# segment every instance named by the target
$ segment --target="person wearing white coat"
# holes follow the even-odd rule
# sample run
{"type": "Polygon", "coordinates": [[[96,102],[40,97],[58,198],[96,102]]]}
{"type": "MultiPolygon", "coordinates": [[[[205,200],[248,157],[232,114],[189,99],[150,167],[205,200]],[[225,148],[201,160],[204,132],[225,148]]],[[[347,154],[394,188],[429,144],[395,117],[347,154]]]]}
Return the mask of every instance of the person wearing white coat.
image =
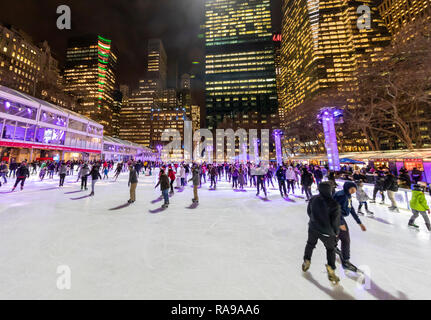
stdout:
{"type": "Polygon", "coordinates": [[[288,166],[290,167],[286,170],[287,191],[287,193],[290,193],[290,190],[292,190],[292,194],[294,194],[294,186],[297,181],[297,175],[295,171],[292,166],[288,166]]]}

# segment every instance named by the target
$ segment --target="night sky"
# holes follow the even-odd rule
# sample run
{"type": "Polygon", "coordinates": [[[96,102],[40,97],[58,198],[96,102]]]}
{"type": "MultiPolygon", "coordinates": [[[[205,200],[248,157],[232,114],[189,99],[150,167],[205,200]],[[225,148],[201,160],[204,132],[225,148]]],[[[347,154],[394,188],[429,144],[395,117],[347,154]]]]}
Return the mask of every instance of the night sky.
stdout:
{"type": "MultiPolygon", "coordinates": [[[[56,58],[62,63],[64,62],[68,37],[89,34],[100,34],[112,39],[119,53],[119,83],[137,86],[137,81],[145,75],[146,65],[146,54],[147,38],[161,38],[164,43],[169,61],[169,86],[175,86],[175,76],[177,68],[179,75],[191,71],[193,61],[203,61],[204,55],[203,41],[198,38],[200,27],[204,22],[204,0],[59,0],[29,0],[9,1],[4,0],[0,6],[0,22],[11,24],[21,29],[31,36],[35,44],[47,39],[56,58]],[[57,30],[56,25],[57,16],[56,7],[63,4],[70,6],[72,15],[72,30],[57,30]]],[[[273,0],[273,24],[275,30],[280,30],[280,23],[281,0],[273,0]]]]}

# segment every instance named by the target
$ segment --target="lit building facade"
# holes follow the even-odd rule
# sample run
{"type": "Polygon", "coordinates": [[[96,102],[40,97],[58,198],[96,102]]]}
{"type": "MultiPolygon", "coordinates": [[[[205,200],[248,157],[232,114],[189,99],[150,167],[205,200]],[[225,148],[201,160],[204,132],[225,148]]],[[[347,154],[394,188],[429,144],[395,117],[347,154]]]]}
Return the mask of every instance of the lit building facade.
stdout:
{"type": "Polygon", "coordinates": [[[272,39],[272,29],[270,0],[205,0],[205,39],[206,55],[205,59],[206,117],[207,126],[210,130],[215,129],[227,118],[246,120],[251,112],[256,112],[260,115],[268,115],[277,113],[278,108],[274,59],[274,45],[272,39]]]}
{"type": "Polygon", "coordinates": [[[102,124],[108,133],[112,134],[112,108],[114,101],[114,90],[116,82],[116,78],[117,56],[110,40],[100,36],[87,36],[85,37],[73,38],[69,40],[64,75],[66,92],[77,97],[79,105],[77,112],[82,114],[102,124]]]}
{"type": "Polygon", "coordinates": [[[155,104],[156,96],[166,88],[167,68],[167,59],[164,47],[162,41],[158,39],[150,39],[148,45],[148,58],[147,73],[145,78],[139,81],[139,88],[128,97],[127,102],[123,104],[120,119],[120,138],[126,140],[141,144],[149,147],[152,143],[152,124],[151,115],[155,104]]]}
{"type": "Polygon", "coordinates": [[[159,90],[165,89],[167,84],[167,57],[166,52],[164,48],[163,43],[160,39],[150,39],[148,42],[148,61],[147,74],[146,79],[151,80],[149,83],[151,83],[159,90]]]}
{"type": "Polygon", "coordinates": [[[199,105],[192,105],[191,108],[191,116],[192,126],[193,132],[194,132],[199,129],[201,129],[201,109],[199,105]]]}
{"type": "MultiPolygon", "coordinates": [[[[349,0],[284,0],[282,10],[283,16],[281,54],[281,85],[279,95],[281,101],[280,112],[284,127],[297,120],[296,112],[292,112],[308,98],[312,97],[323,89],[330,88],[341,88],[348,83],[354,85],[357,69],[363,63],[364,55],[376,53],[389,44],[391,39],[383,21],[379,16],[376,0],[355,1],[349,0]],[[357,8],[364,4],[369,6],[371,10],[371,28],[360,30],[357,25],[358,19],[357,8]]],[[[348,148],[355,148],[359,143],[364,144],[362,137],[349,139],[345,136],[346,142],[344,146],[348,148]]]]}
{"type": "Polygon", "coordinates": [[[431,0],[383,0],[379,7],[379,12],[391,34],[395,34],[402,26],[411,21],[415,19],[415,17],[426,14],[426,15],[430,15],[431,5],[431,0]]]}
{"type": "Polygon", "coordinates": [[[112,109],[112,137],[117,138],[119,137],[120,131],[120,119],[121,111],[123,103],[123,93],[119,90],[115,90],[113,95],[114,99],[112,109]]]}

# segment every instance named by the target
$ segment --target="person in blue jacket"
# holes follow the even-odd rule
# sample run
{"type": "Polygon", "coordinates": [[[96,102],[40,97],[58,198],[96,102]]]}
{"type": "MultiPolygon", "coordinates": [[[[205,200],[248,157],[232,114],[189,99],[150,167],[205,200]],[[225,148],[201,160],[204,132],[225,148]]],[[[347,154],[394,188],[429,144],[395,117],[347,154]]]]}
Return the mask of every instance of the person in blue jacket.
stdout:
{"type": "Polygon", "coordinates": [[[340,256],[342,263],[343,268],[346,269],[351,270],[356,272],[357,270],[350,262],[350,238],[349,229],[345,219],[350,215],[354,218],[357,223],[361,228],[362,231],[366,231],[366,227],[362,223],[355,210],[352,204],[352,196],[357,190],[357,185],[353,182],[346,182],[343,187],[343,190],[339,191],[335,193],[334,198],[339,204],[341,208],[340,230],[338,238],[341,242],[341,249],[340,256]]]}

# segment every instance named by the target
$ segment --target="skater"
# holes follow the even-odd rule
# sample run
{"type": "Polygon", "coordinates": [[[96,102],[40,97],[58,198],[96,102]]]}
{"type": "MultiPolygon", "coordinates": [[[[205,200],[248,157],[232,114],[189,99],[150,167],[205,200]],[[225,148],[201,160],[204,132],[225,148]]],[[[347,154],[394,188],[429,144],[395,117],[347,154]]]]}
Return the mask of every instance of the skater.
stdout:
{"type": "Polygon", "coordinates": [[[238,168],[235,167],[237,166],[232,166],[230,170],[232,170],[231,176],[232,178],[232,187],[233,189],[237,189],[238,187],[239,172],[238,168]]]}
{"type": "Polygon", "coordinates": [[[362,206],[364,206],[367,213],[367,214],[372,215],[373,215],[373,211],[372,213],[368,208],[368,203],[366,202],[370,199],[369,197],[363,188],[364,183],[361,181],[357,184],[358,187],[356,195],[359,203],[358,212],[359,214],[364,215],[364,214],[362,211],[362,206]]]}
{"type": "Polygon", "coordinates": [[[21,182],[21,190],[23,190],[26,178],[30,177],[30,173],[25,162],[22,162],[18,169],[16,171],[16,179],[13,189],[12,187],[12,192],[14,191],[17,185],[21,182]]]}
{"type": "Polygon", "coordinates": [[[87,190],[87,184],[88,176],[90,173],[90,169],[89,169],[87,164],[85,163],[81,168],[78,175],[81,177],[81,190],[87,190]]]}
{"type": "Polygon", "coordinates": [[[429,216],[428,218],[427,213],[430,214],[430,209],[425,197],[424,191],[424,187],[416,183],[413,188],[412,194],[412,198],[410,202],[410,206],[412,210],[413,214],[409,221],[408,226],[418,229],[419,227],[414,223],[417,218],[420,214],[423,218],[425,222],[428,231],[431,231],[431,226],[429,216]]]}
{"type": "Polygon", "coordinates": [[[276,174],[277,179],[281,196],[283,198],[287,196],[286,185],[285,181],[287,176],[286,171],[284,166],[280,166],[277,171],[276,174]]]}
{"type": "Polygon", "coordinates": [[[210,175],[210,179],[211,183],[210,188],[216,189],[217,178],[218,174],[217,173],[217,169],[215,165],[212,165],[209,170],[210,175]]]}
{"type": "Polygon", "coordinates": [[[342,263],[343,268],[356,272],[357,268],[352,264],[350,262],[350,238],[349,229],[345,219],[347,217],[351,214],[360,227],[362,231],[366,232],[366,227],[362,223],[360,219],[356,213],[354,208],[352,204],[352,195],[357,191],[357,187],[355,183],[351,182],[345,182],[342,190],[335,193],[334,198],[339,204],[341,208],[340,230],[338,238],[341,242],[341,249],[340,256],[342,263]]]}
{"type": "Polygon", "coordinates": [[[197,203],[199,202],[198,191],[198,187],[200,184],[200,171],[198,166],[196,164],[193,168],[192,166],[192,178],[188,181],[192,181],[193,184],[193,188],[194,198],[192,199],[193,203],[197,203]]]}
{"type": "Polygon", "coordinates": [[[241,190],[244,190],[244,186],[246,181],[245,173],[242,165],[240,165],[238,173],[238,183],[241,190]]]}
{"type": "MultiPolygon", "coordinates": [[[[2,161],[0,164],[0,178],[3,178],[3,183],[6,184],[7,184],[7,178],[6,178],[8,174],[8,168],[6,162],[2,161]]],[[[1,183],[0,181],[0,185],[1,187],[1,183]]]]}
{"type": "Polygon", "coordinates": [[[173,194],[174,192],[174,190],[173,185],[176,178],[175,173],[175,171],[171,168],[169,168],[168,172],[168,176],[170,180],[170,193],[173,194]]]}
{"type": "Polygon", "coordinates": [[[96,183],[99,178],[102,179],[102,177],[100,174],[99,170],[99,166],[95,164],[92,168],[89,175],[91,175],[92,179],[92,189],[90,195],[90,196],[94,196],[95,186],[96,183]]]}
{"type": "Polygon", "coordinates": [[[287,193],[290,193],[291,189],[293,195],[294,193],[295,186],[294,188],[295,183],[297,180],[297,174],[292,166],[288,166],[290,167],[286,170],[287,190],[287,193]]]}
{"type": "Polygon", "coordinates": [[[374,183],[373,198],[370,202],[371,203],[376,203],[376,196],[378,192],[381,194],[382,200],[380,204],[384,204],[385,199],[384,190],[384,181],[385,179],[382,172],[379,169],[374,175],[374,179],[375,179],[374,183]]]}
{"type": "Polygon", "coordinates": [[[264,172],[264,169],[260,166],[259,165],[256,169],[255,174],[256,178],[257,192],[256,196],[259,196],[260,192],[260,187],[261,187],[265,195],[265,198],[267,198],[267,193],[265,185],[265,180],[266,172],[264,172]]]}
{"type": "Polygon", "coordinates": [[[160,188],[164,199],[164,203],[161,207],[165,209],[169,206],[169,192],[170,184],[168,176],[166,175],[164,170],[162,168],[160,171],[160,175],[159,180],[155,187],[156,189],[160,184],[160,188]]]}
{"type": "Polygon", "coordinates": [[[67,173],[67,167],[64,162],[62,162],[59,170],[59,174],[60,178],[59,183],[59,187],[62,187],[64,185],[64,181],[67,173]]]}
{"type": "Polygon", "coordinates": [[[301,184],[305,192],[306,196],[306,201],[308,201],[310,200],[312,196],[311,187],[313,183],[313,177],[311,173],[304,167],[302,170],[301,180],[301,184]]]}
{"type": "Polygon", "coordinates": [[[104,165],[103,174],[104,172],[103,179],[104,180],[105,178],[108,179],[108,175],[109,169],[107,165],[105,167],[104,165]]]}
{"type": "Polygon", "coordinates": [[[384,186],[384,190],[387,190],[388,198],[389,198],[391,202],[391,207],[390,205],[389,210],[396,212],[399,212],[395,198],[395,194],[398,190],[399,188],[396,177],[391,173],[388,170],[385,174],[384,186]]]}
{"type": "Polygon", "coordinates": [[[129,168],[129,178],[128,185],[130,188],[130,198],[128,201],[129,204],[131,204],[135,202],[136,200],[136,190],[138,182],[138,176],[136,171],[133,165],[130,165],[129,168]]]}
{"type": "Polygon", "coordinates": [[[305,272],[310,268],[312,254],[318,240],[322,241],[326,249],[327,257],[327,263],[326,267],[329,280],[334,283],[337,283],[341,280],[335,274],[336,265],[335,264],[336,256],[335,249],[340,226],[340,206],[332,197],[332,185],[326,181],[318,185],[319,195],[313,196],[310,200],[307,210],[308,215],[310,218],[308,232],[308,238],[304,255],[304,262],[301,269],[305,272]]]}

